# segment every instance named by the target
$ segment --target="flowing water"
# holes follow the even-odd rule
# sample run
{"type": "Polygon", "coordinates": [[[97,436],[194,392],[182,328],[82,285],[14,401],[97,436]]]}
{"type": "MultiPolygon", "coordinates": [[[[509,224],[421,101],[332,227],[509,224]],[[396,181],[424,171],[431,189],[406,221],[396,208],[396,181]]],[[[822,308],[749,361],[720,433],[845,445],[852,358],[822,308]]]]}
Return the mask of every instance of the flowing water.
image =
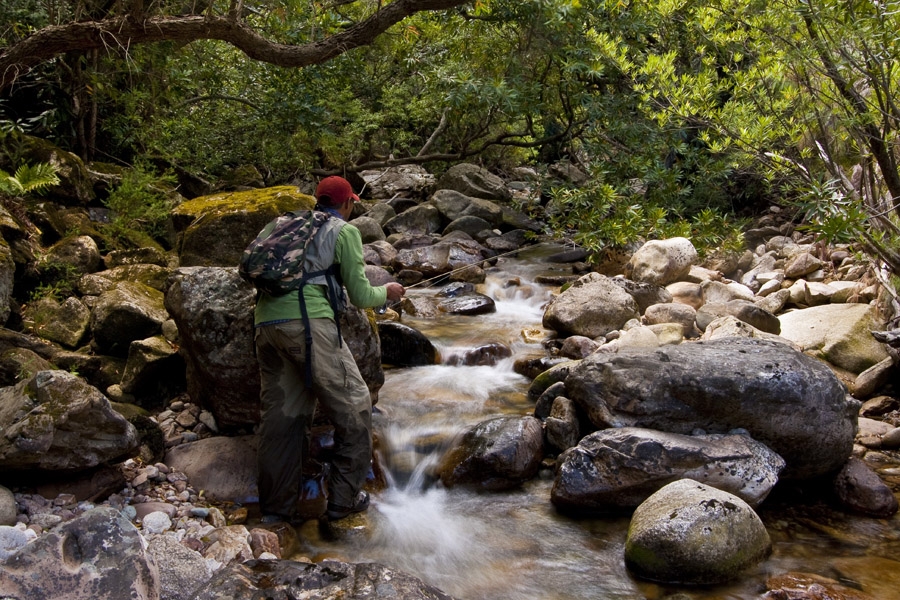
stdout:
{"type": "MultiPolygon", "coordinates": [[[[553,473],[548,468],[520,489],[502,493],[480,494],[459,489],[445,489],[431,476],[433,466],[455,436],[486,418],[500,414],[531,414],[534,405],[525,398],[530,381],[512,370],[515,358],[544,355],[540,342],[542,311],[552,289],[532,283],[538,274],[559,274],[562,269],[540,260],[559,248],[538,247],[512,259],[501,260],[489,274],[483,291],[497,302],[497,312],[479,316],[443,316],[435,321],[403,316],[403,322],[425,333],[445,358],[497,341],[511,348],[514,356],[491,366],[429,366],[388,370],[379,398],[376,426],[380,434],[380,461],[388,474],[388,489],[373,495],[373,505],[368,512],[371,528],[367,536],[333,543],[318,539],[303,551],[337,556],[355,562],[376,561],[415,575],[461,600],[655,599],[682,592],[695,599],[759,599],[766,577],[792,570],[814,573],[837,579],[850,586],[864,588],[880,599],[900,598],[900,563],[891,559],[900,555],[900,518],[881,520],[852,517],[833,510],[816,498],[768,500],[760,511],[774,544],[772,556],[733,585],[704,588],[665,587],[632,578],[624,565],[623,554],[628,518],[576,519],[557,515],[549,499],[553,473]]],[[[410,290],[409,294],[434,295],[433,290],[410,290]]]]}

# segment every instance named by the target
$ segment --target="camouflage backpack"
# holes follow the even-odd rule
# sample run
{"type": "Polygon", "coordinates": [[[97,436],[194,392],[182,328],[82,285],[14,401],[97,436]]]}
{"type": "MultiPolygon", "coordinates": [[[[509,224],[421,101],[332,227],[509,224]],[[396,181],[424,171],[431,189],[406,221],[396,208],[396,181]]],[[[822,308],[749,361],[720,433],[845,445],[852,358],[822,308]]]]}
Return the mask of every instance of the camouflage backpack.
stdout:
{"type": "Polygon", "coordinates": [[[317,211],[286,212],[267,225],[243,252],[238,268],[240,276],[258,289],[273,295],[282,295],[301,288],[309,278],[321,273],[304,273],[303,268],[306,251],[309,245],[323,225],[331,217],[328,213],[317,211]]]}
{"type": "MultiPolygon", "coordinates": [[[[289,212],[278,217],[267,225],[243,252],[237,270],[243,279],[253,284],[257,289],[273,295],[281,295],[297,290],[301,316],[304,325],[307,357],[311,357],[312,347],[312,335],[302,287],[314,277],[319,281],[324,277],[327,298],[334,311],[339,343],[342,343],[338,315],[344,303],[342,289],[336,267],[332,265],[321,270],[303,272],[307,249],[331,216],[325,212],[314,210],[289,212]]],[[[311,360],[306,360],[306,381],[309,386],[312,381],[311,360]]]]}

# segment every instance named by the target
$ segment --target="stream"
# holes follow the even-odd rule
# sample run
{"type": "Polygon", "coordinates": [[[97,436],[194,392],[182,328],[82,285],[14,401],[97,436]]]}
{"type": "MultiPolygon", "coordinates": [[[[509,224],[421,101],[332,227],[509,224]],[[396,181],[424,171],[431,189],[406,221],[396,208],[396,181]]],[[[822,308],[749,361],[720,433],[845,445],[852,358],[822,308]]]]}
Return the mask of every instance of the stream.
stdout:
{"type": "MultiPolygon", "coordinates": [[[[822,575],[885,600],[900,598],[900,521],[900,517],[884,520],[853,516],[831,508],[819,493],[776,490],[758,511],[773,540],[773,555],[731,585],[697,588],[658,585],[632,577],[624,565],[623,553],[629,518],[623,517],[576,519],[557,514],[550,500],[553,472],[548,468],[519,489],[502,493],[481,493],[445,488],[435,481],[430,471],[455,436],[488,417],[500,414],[532,414],[534,405],[525,397],[530,381],[512,370],[516,358],[544,355],[539,339],[550,333],[540,329],[544,306],[553,288],[532,283],[538,274],[560,274],[564,267],[541,261],[560,247],[540,246],[524,250],[515,258],[500,259],[479,290],[496,300],[497,312],[479,316],[444,316],[434,321],[403,315],[403,323],[424,332],[445,359],[493,341],[510,346],[514,355],[493,366],[450,366],[446,364],[386,370],[375,422],[380,438],[379,457],[388,477],[388,489],[375,493],[369,513],[370,532],[334,543],[315,536],[304,536],[302,553],[315,559],[335,555],[352,562],[377,562],[411,573],[460,600],[659,599],[669,597],[683,599],[759,599],[767,577],[791,571],[822,575]]],[[[409,289],[409,295],[431,295],[438,289],[409,289]]]]}

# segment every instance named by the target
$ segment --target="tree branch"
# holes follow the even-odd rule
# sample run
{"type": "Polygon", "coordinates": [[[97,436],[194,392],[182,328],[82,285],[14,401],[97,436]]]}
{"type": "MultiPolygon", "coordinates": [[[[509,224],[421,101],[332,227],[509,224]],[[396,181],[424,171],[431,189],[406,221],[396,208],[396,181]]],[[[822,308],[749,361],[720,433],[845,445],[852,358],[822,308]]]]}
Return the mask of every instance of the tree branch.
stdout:
{"type": "Polygon", "coordinates": [[[40,64],[68,52],[113,47],[129,47],[133,45],[169,41],[189,42],[202,39],[211,39],[226,42],[241,50],[250,58],[282,67],[300,68],[324,62],[352,49],[372,43],[376,37],[408,16],[418,12],[443,10],[464,4],[469,0],[395,0],[362,21],[344,31],[324,39],[300,45],[280,44],[267,39],[248,25],[231,15],[225,17],[189,15],[183,16],[158,16],[140,20],[130,16],[109,18],[100,21],[74,22],[45,28],[0,52],[0,91],[11,85],[18,77],[40,64]]]}

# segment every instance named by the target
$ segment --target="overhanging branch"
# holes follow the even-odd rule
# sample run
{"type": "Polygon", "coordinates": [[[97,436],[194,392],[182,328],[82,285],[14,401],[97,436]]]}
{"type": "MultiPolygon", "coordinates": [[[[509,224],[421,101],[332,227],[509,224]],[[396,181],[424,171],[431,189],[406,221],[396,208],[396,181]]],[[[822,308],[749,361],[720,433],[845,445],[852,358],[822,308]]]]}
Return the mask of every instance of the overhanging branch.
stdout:
{"type": "Polygon", "coordinates": [[[115,47],[127,48],[134,45],[167,41],[189,42],[202,39],[218,40],[233,45],[252,59],[283,67],[300,68],[325,62],[349,50],[372,43],[376,37],[408,16],[423,11],[444,10],[463,4],[469,0],[396,0],[385,5],[369,17],[344,31],[321,40],[299,45],[280,44],[267,39],[247,24],[230,15],[225,17],[207,15],[161,16],[137,19],[130,15],[114,17],[100,21],[78,22],[44,28],[21,41],[0,51],[0,91],[12,84],[18,77],[40,64],[68,52],[115,47]]]}

